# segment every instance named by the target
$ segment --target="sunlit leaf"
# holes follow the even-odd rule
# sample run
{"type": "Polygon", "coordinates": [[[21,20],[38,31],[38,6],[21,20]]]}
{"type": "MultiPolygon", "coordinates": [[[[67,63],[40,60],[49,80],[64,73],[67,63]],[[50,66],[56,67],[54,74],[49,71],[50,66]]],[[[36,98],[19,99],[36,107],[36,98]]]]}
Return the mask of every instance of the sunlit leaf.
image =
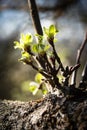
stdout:
{"type": "Polygon", "coordinates": [[[48,38],[54,38],[54,37],[57,33],[58,31],[54,25],[50,25],[49,28],[45,28],[44,26],[43,30],[44,28],[44,33],[46,34],[48,38]]]}
{"type": "Polygon", "coordinates": [[[49,27],[49,31],[50,35],[55,35],[58,31],[54,25],[52,25],[49,27]]]}
{"type": "Polygon", "coordinates": [[[27,49],[31,44],[33,40],[33,38],[31,34],[21,34],[20,41],[21,42],[15,41],[14,40],[14,45],[15,43],[14,48],[17,49],[17,48],[23,50],[27,50],[27,49]]]}
{"type": "Polygon", "coordinates": [[[30,34],[21,34],[20,43],[24,44],[28,44],[29,45],[33,40],[32,35],[30,34]]]}
{"type": "Polygon", "coordinates": [[[29,91],[32,92],[33,96],[34,95],[38,92],[39,88],[38,90],[39,87],[39,84],[35,82],[30,82],[29,87],[29,91]]]}
{"type": "Polygon", "coordinates": [[[35,82],[33,82],[33,81],[29,83],[29,91],[32,92],[37,88],[38,88],[39,84],[35,82]]]}
{"type": "Polygon", "coordinates": [[[36,36],[38,40],[37,39],[38,43],[42,43],[43,41],[43,36],[38,34],[35,34],[35,36],[36,36]]]}
{"type": "Polygon", "coordinates": [[[42,93],[45,95],[49,92],[45,89],[41,91],[43,92],[42,93]]]}
{"type": "Polygon", "coordinates": [[[53,42],[54,40],[54,43],[58,42],[58,39],[54,38],[53,42]]]}
{"type": "Polygon", "coordinates": [[[39,83],[41,83],[41,82],[44,77],[41,75],[43,74],[37,73],[35,77],[35,81],[39,83]]]}
{"type": "Polygon", "coordinates": [[[49,50],[50,46],[51,45],[45,45],[44,50],[45,52],[49,50]]]}
{"type": "Polygon", "coordinates": [[[39,49],[39,48],[38,44],[33,44],[32,46],[32,50],[34,53],[38,53],[39,49]]]}
{"type": "Polygon", "coordinates": [[[27,63],[31,62],[31,55],[25,51],[23,52],[22,53],[22,57],[18,60],[24,63],[25,64],[29,64],[27,63]]]}
{"type": "Polygon", "coordinates": [[[49,45],[39,44],[40,43],[32,45],[32,51],[35,53],[43,53],[47,51],[50,47],[49,45]]]}
{"type": "Polygon", "coordinates": [[[29,59],[31,58],[31,56],[28,52],[24,51],[23,53],[22,51],[22,57],[26,57],[24,58],[29,59]]]}
{"type": "Polygon", "coordinates": [[[24,56],[22,59],[22,57],[19,59],[17,60],[24,63],[22,64],[28,64],[29,62],[24,56]]]}
{"type": "Polygon", "coordinates": [[[44,33],[47,35],[49,35],[49,29],[48,29],[45,27],[43,27],[44,33]]]}
{"type": "Polygon", "coordinates": [[[38,44],[39,49],[39,53],[43,52],[45,47],[45,45],[43,44],[38,44]]]}
{"type": "Polygon", "coordinates": [[[17,49],[18,48],[19,49],[23,49],[23,44],[19,44],[21,43],[17,41],[14,41],[14,48],[17,49]]]}
{"type": "Polygon", "coordinates": [[[43,82],[40,88],[40,89],[42,93],[42,94],[46,95],[48,92],[48,91],[45,84],[43,83],[45,82],[43,82]]]}

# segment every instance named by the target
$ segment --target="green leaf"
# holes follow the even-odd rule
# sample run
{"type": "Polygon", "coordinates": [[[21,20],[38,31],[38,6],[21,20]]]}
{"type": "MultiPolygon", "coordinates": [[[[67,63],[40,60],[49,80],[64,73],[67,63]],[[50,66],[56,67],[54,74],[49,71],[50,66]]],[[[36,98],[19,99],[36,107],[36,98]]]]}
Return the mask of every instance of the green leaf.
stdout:
{"type": "Polygon", "coordinates": [[[46,89],[43,89],[42,92],[42,94],[46,95],[48,92],[46,89]]]}
{"type": "Polygon", "coordinates": [[[49,50],[50,46],[51,45],[45,45],[44,50],[45,52],[49,50]]]}
{"type": "Polygon", "coordinates": [[[35,82],[30,82],[29,85],[29,91],[31,92],[35,91],[38,86],[39,85],[35,82]]]}
{"type": "Polygon", "coordinates": [[[49,29],[48,29],[45,27],[43,27],[44,32],[48,37],[49,33],[49,29]]]}
{"type": "Polygon", "coordinates": [[[29,87],[29,91],[32,92],[33,96],[34,95],[38,92],[39,88],[38,90],[39,87],[39,84],[35,82],[30,82],[29,87]]]}
{"type": "Polygon", "coordinates": [[[35,35],[38,39],[38,43],[42,43],[43,41],[43,36],[38,34],[35,34],[35,35]]]}
{"type": "Polygon", "coordinates": [[[31,49],[33,49],[31,50],[35,53],[38,53],[39,51],[39,49],[38,44],[33,44],[31,49]]]}
{"type": "Polygon", "coordinates": [[[31,34],[21,34],[20,41],[21,42],[15,41],[14,40],[14,45],[15,43],[14,48],[17,49],[18,48],[22,50],[27,50],[27,49],[31,44],[33,40],[33,38],[31,34]]]}
{"type": "Polygon", "coordinates": [[[49,27],[49,31],[50,35],[55,35],[58,31],[54,25],[52,25],[49,27]]]}
{"type": "Polygon", "coordinates": [[[35,81],[39,83],[41,83],[43,78],[45,78],[41,75],[43,74],[37,73],[35,77],[35,81]]]}
{"type": "Polygon", "coordinates": [[[55,37],[53,41],[54,43],[58,42],[58,39],[56,38],[55,37]]]}
{"type": "Polygon", "coordinates": [[[31,57],[31,56],[28,52],[24,51],[23,53],[22,51],[22,58],[30,59],[31,57]]]}
{"type": "Polygon", "coordinates": [[[39,53],[44,52],[45,45],[43,44],[38,44],[39,49],[39,53]]]}
{"type": "Polygon", "coordinates": [[[15,41],[14,42],[14,48],[17,49],[18,48],[19,49],[23,49],[23,45],[21,44],[19,43],[21,42],[15,41]]]}
{"type": "Polygon", "coordinates": [[[25,44],[31,45],[30,44],[33,40],[32,35],[30,34],[21,34],[20,43],[25,44]]]}
{"type": "Polygon", "coordinates": [[[46,34],[48,38],[54,38],[54,37],[57,33],[58,31],[54,25],[50,25],[52,26],[49,26],[49,28],[45,28],[44,26],[43,30],[44,28],[44,33],[46,34]]]}
{"type": "Polygon", "coordinates": [[[46,84],[44,82],[40,85],[42,86],[39,88],[41,90],[42,94],[46,95],[48,91],[46,87],[46,84]]]}
{"type": "Polygon", "coordinates": [[[22,57],[18,60],[24,63],[25,64],[29,64],[27,63],[31,62],[31,56],[28,52],[24,51],[23,53],[22,51],[22,57]]]}
{"type": "Polygon", "coordinates": [[[45,45],[40,43],[36,44],[33,44],[32,47],[32,51],[35,53],[43,53],[47,51],[50,47],[49,45],[45,45]]]}

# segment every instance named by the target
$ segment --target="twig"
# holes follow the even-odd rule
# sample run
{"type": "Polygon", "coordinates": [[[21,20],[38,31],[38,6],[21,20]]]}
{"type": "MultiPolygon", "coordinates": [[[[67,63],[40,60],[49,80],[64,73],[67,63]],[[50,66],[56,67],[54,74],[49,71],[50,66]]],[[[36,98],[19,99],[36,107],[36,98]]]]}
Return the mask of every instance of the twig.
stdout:
{"type": "Polygon", "coordinates": [[[61,61],[60,58],[57,53],[54,45],[53,40],[49,40],[49,42],[53,49],[53,53],[55,57],[55,58],[60,66],[61,71],[64,72],[65,72],[65,70],[61,61]]]}
{"type": "MultiPolygon", "coordinates": [[[[80,47],[77,52],[76,64],[80,64],[81,55],[85,46],[87,42],[87,31],[84,39],[80,47]]],[[[73,72],[72,79],[71,84],[77,85],[76,84],[76,79],[77,73],[77,69],[73,72]]]]}
{"type": "Polygon", "coordinates": [[[26,63],[32,67],[32,68],[40,73],[45,77],[47,78],[51,78],[52,76],[47,73],[43,70],[40,69],[33,64],[31,63],[33,62],[28,62],[26,63]]]}
{"type": "Polygon", "coordinates": [[[87,87],[87,60],[83,70],[81,80],[79,84],[79,88],[83,90],[85,90],[87,87]]]}
{"type": "Polygon", "coordinates": [[[87,81],[87,61],[86,63],[82,73],[82,80],[83,82],[87,81]]]}
{"type": "Polygon", "coordinates": [[[28,0],[28,4],[29,6],[30,12],[32,19],[33,24],[36,31],[39,35],[43,35],[43,33],[40,21],[38,12],[35,0],[28,0]]]}
{"type": "Polygon", "coordinates": [[[82,75],[81,81],[79,82],[84,83],[84,81],[87,85],[87,60],[83,70],[82,75]]]}

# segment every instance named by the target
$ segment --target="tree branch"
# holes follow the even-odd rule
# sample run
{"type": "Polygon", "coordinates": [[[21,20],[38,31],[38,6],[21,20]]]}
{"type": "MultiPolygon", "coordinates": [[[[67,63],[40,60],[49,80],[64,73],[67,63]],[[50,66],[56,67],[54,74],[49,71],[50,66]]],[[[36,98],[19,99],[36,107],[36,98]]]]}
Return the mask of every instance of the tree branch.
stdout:
{"type": "Polygon", "coordinates": [[[87,61],[83,70],[82,76],[82,80],[83,82],[87,81],[87,61]]]}
{"type": "Polygon", "coordinates": [[[48,39],[48,41],[52,47],[54,56],[55,56],[55,58],[60,66],[61,71],[65,73],[65,70],[62,63],[60,58],[57,53],[54,45],[53,39],[48,39]]]}
{"type": "Polygon", "coordinates": [[[83,70],[81,80],[79,84],[79,88],[83,90],[85,90],[87,87],[87,60],[83,70]]]}
{"type": "Polygon", "coordinates": [[[28,0],[28,4],[29,6],[30,12],[32,19],[33,24],[36,31],[39,35],[43,35],[43,33],[40,21],[38,12],[35,0],[28,0]]]}
{"type": "MultiPolygon", "coordinates": [[[[80,47],[77,52],[76,64],[80,64],[80,61],[83,50],[87,42],[87,31],[84,39],[80,47]]],[[[73,74],[72,79],[72,84],[76,84],[76,79],[77,73],[77,69],[76,69],[73,74]]]]}

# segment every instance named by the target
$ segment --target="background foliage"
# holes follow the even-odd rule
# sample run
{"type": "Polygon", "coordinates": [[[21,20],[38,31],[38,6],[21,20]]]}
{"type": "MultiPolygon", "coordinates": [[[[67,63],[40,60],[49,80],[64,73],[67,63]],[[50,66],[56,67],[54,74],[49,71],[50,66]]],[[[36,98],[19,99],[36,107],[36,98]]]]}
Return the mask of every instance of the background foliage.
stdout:
{"type": "MultiPolygon", "coordinates": [[[[34,81],[34,77],[36,73],[35,71],[30,68],[32,67],[22,65],[20,62],[19,64],[17,60],[19,57],[19,52],[15,51],[13,47],[13,42],[15,39],[19,39],[20,33],[24,33],[29,32],[33,33],[34,32],[29,14],[29,8],[28,10],[27,0],[12,0],[14,1],[8,0],[1,0],[0,3],[0,32],[0,46],[1,44],[0,51],[1,56],[0,59],[0,99],[12,99],[17,100],[15,99],[24,100],[29,100],[32,98],[37,99],[35,98],[39,98],[37,96],[32,96],[32,95],[29,91],[28,92],[29,88],[28,86],[30,81],[34,81]]],[[[71,0],[70,2],[67,0],[47,0],[49,1],[43,0],[36,0],[38,7],[40,15],[42,26],[49,26],[49,24],[55,24],[60,31],[59,32],[58,38],[58,42],[56,45],[56,47],[62,60],[65,65],[74,63],[75,62],[74,58],[76,55],[76,49],[80,46],[80,42],[81,43],[86,29],[85,28],[87,25],[87,7],[86,9],[87,1],[85,0],[71,0]]],[[[82,62],[84,63],[87,55],[86,53],[87,51],[86,48],[82,58],[82,62]]],[[[41,97],[41,93],[39,93],[39,97],[40,97],[41,97]]],[[[81,68],[83,67],[82,65],[81,68]]]]}

